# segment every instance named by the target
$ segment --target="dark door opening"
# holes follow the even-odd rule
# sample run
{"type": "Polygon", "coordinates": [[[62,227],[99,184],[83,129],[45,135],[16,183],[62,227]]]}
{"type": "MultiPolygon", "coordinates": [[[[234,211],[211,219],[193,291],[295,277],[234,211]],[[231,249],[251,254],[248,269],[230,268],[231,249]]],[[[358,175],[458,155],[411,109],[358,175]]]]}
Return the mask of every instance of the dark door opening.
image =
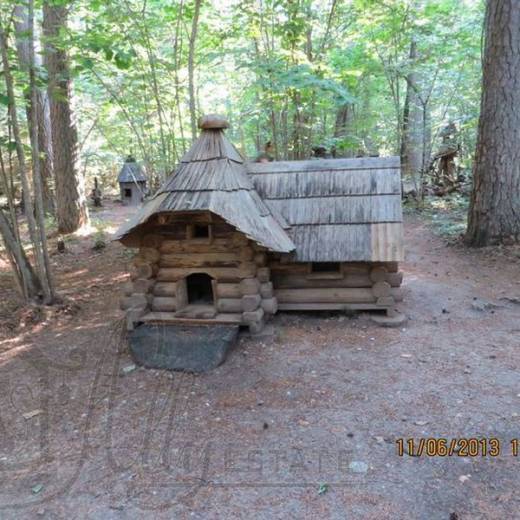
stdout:
{"type": "Polygon", "coordinates": [[[202,273],[195,273],[188,276],[186,280],[188,297],[188,304],[193,305],[212,305],[214,301],[213,298],[212,279],[208,274],[202,273]]]}
{"type": "Polygon", "coordinates": [[[132,190],[128,188],[125,188],[124,190],[124,194],[125,198],[131,198],[132,196],[132,190]]]}

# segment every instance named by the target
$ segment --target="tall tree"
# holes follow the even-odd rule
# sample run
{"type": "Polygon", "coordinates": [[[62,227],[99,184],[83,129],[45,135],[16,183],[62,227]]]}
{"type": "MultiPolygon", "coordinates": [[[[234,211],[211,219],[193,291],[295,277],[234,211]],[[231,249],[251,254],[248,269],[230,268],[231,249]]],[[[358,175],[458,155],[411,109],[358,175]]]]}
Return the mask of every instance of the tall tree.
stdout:
{"type": "MultiPolygon", "coordinates": [[[[42,179],[43,196],[44,210],[48,213],[54,213],[54,205],[53,196],[51,188],[52,170],[52,148],[50,116],[47,94],[45,91],[38,88],[36,93],[37,97],[37,101],[36,105],[38,124],[39,158],[39,167],[42,179]]],[[[31,47],[36,40],[36,36],[31,41],[30,37],[31,31],[29,21],[28,5],[15,5],[14,14],[14,20],[16,41],[16,45],[18,60],[22,69],[28,73],[30,69],[31,47]]],[[[41,67],[41,62],[40,55],[33,52],[36,70],[41,67]]],[[[29,99],[26,104],[28,121],[32,120],[31,110],[32,104],[29,99]]]]}
{"type": "Polygon", "coordinates": [[[520,240],[520,29],[520,2],[516,0],[488,0],[484,25],[485,41],[483,63],[483,87],[474,170],[473,187],[469,212],[469,218],[466,238],[469,244],[475,246],[482,246],[500,243],[506,240],[520,240]]]}
{"type": "Polygon", "coordinates": [[[202,0],[195,0],[194,7],[194,12],[192,20],[192,24],[189,42],[188,70],[189,92],[189,100],[190,116],[192,139],[196,139],[197,131],[196,104],[196,97],[194,79],[195,57],[195,47],[197,35],[200,11],[202,0]]]}
{"type": "Polygon", "coordinates": [[[39,90],[36,83],[36,67],[34,41],[34,0],[28,0],[29,61],[29,108],[27,111],[30,116],[28,123],[30,131],[30,136],[32,159],[33,187],[35,202],[35,210],[39,234],[39,238],[42,254],[42,288],[44,293],[45,303],[50,304],[54,303],[55,299],[54,286],[51,271],[45,226],[45,215],[42,173],[40,167],[39,122],[38,117],[39,90]]]}
{"type": "MultiPolygon", "coordinates": [[[[33,156],[33,177],[36,200],[36,212],[39,220],[35,220],[35,213],[29,179],[29,170],[25,156],[24,145],[22,140],[16,105],[14,81],[9,60],[9,44],[8,31],[9,27],[5,28],[0,23],[0,51],[3,67],[3,73],[7,94],[8,108],[17,155],[21,183],[23,188],[23,196],[29,232],[40,279],[37,284],[33,273],[27,266],[27,260],[20,243],[15,223],[3,218],[0,232],[8,250],[11,261],[18,267],[18,278],[24,294],[28,298],[38,298],[40,294],[33,291],[43,290],[44,303],[51,304],[54,298],[46,245],[40,175],[38,168],[37,127],[36,110],[31,110],[33,120],[29,124],[31,132],[31,144],[36,145],[32,148],[33,156]]],[[[30,94],[28,102],[33,103],[33,107],[36,100],[33,49],[29,56],[30,70],[30,94]]],[[[32,4],[30,4],[29,26],[32,27],[32,4]]],[[[6,178],[3,171],[2,177],[6,178]]]]}
{"type": "Polygon", "coordinates": [[[402,169],[403,175],[413,180],[417,194],[419,194],[420,190],[419,174],[423,165],[423,146],[422,109],[420,105],[419,85],[415,69],[417,58],[417,40],[412,36],[410,47],[409,61],[410,71],[406,76],[407,85],[406,94],[403,112],[401,148],[401,153],[402,169]]]}
{"type": "Polygon", "coordinates": [[[43,6],[43,31],[45,39],[45,64],[48,74],[48,86],[52,133],[52,145],[56,195],[56,213],[59,231],[63,233],[74,232],[88,222],[88,212],[84,190],[84,181],[78,169],[78,141],[76,125],[71,104],[72,88],[70,71],[67,53],[62,39],[67,25],[68,6],[66,2],[51,0],[46,0],[43,6]]]}

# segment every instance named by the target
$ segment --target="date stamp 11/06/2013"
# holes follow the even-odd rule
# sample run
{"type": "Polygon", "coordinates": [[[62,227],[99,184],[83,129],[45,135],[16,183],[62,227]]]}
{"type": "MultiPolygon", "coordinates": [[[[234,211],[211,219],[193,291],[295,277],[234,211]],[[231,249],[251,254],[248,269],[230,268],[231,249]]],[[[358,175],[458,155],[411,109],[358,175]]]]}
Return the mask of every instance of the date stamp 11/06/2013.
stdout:
{"type": "Polygon", "coordinates": [[[425,437],[421,438],[397,438],[396,443],[397,455],[401,457],[406,456],[423,457],[448,457],[452,456],[465,457],[495,457],[508,454],[515,457],[519,456],[520,452],[520,438],[515,438],[505,442],[497,438],[448,438],[425,437]]]}

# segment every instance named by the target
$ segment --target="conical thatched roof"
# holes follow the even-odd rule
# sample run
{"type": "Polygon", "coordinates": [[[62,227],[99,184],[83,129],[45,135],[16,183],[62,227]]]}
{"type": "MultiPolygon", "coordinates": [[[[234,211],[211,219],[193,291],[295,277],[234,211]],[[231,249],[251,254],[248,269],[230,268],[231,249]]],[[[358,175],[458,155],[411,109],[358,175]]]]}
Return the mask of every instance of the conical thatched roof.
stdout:
{"type": "Polygon", "coordinates": [[[229,126],[225,120],[217,116],[204,116],[199,125],[202,129],[201,135],[181,160],[179,167],[166,181],[150,201],[148,201],[134,217],[120,228],[116,234],[116,238],[120,239],[135,231],[154,214],[169,212],[209,211],[221,217],[252,240],[272,251],[287,252],[294,250],[295,246],[267,206],[260,198],[247,174],[243,159],[239,153],[224,135],[224,129],[229,126]]]}
{"type": "Polygon", "coordinates": [[[118,176],[118,182],[123,183],[140,182],[144,182],[147,180],[141,167],[132,156],[128,156],[118,176]]]}

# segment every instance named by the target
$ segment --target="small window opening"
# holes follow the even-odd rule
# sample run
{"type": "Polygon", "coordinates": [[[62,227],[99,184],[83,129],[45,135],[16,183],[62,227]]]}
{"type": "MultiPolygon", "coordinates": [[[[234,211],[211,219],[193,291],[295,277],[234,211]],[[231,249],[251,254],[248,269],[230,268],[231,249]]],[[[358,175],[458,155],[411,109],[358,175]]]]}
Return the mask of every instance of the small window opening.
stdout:
{"type": "Polygon", "coordinates": [[[202,273],[195,273],[187,276],[187,281],[188,303],[196,305],[213,304],[212,278],[208,274],[202,273]]]}
{"type": "Polygon", "coordinates": [[[124,190],[124,194],[125,198],[131,198],[132,196],[132,190],[129,188],[125,188],[124,190]]]}
{"type": "Polygon", "coordinates": [[[316,262],[311,264],[311,273],[339,273],[341,267],[339,262],[316,262]]]}
{"type": "Polygon", "coordinates": [[[209,230],[209,225],[194,225],[193,230],[193,238],[209,238],[210,235],[209,230]]]}

